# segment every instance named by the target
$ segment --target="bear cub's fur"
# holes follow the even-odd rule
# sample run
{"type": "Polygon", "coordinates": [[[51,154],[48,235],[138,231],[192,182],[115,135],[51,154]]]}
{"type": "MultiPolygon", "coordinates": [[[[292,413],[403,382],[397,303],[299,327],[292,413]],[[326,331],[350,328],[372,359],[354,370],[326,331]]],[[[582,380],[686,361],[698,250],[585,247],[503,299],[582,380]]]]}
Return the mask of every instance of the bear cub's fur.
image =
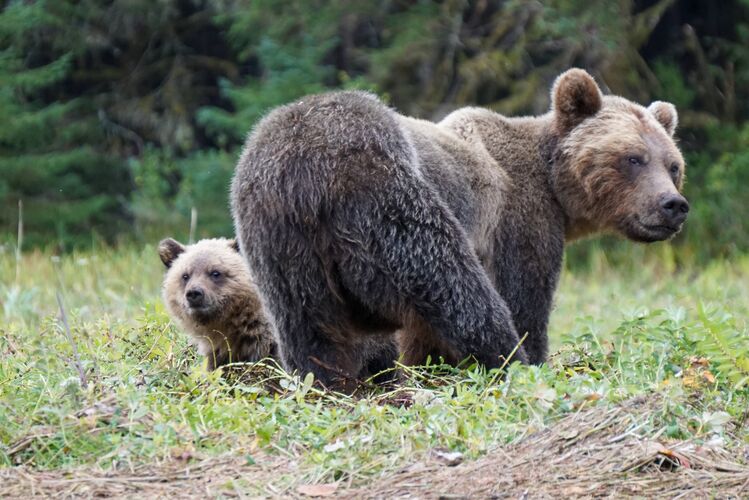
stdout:
{"type": "Polygon", "coordinates": [[[276,356],[276,345],[245,261],[240,254],[235,240],[219,239],[205,239],[191,245],[183,245],[170,237],[161,241],[158,248],[159,255],[166,268],[162,291],[163,299],[171,316],[190,336],[193,343],[197,345],[199,353],[207,358],[209,370],[234,362],[253,362],[276,356]]]}

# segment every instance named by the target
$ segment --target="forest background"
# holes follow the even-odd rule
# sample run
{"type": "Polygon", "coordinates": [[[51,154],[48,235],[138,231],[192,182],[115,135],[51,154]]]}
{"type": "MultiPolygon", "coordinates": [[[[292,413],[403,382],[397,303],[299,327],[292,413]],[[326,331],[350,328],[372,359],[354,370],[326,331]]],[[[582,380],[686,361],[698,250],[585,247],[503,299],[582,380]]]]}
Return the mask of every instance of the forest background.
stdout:
{"type": "MultiPolygon", "coordinates": [[[[694,207],[684,231],[672,243],[641,251],[666,255],[676,266],[735,256],[749,251],[749,0],[625,0],[594,2],[579,0],[318,1],[228,0],[63,0],[5,1],[0,17],[0,243],[7,252],[15,246],[21,199],[23,203],[24,245],[64,251],[104,243],[152,242],[168,234],[186,240],[193,208],[198,215],[196,238],[233,233],[227,202],[228,183],[244,138],[255,122],[272,107],[311,93],[341,88],[370,89],[403,113],[436,120],[459,106],[480,105],[508,115],[544,113],[549,107],[549,86],[557,74],[574,65],[589,70],[605,90],[646,104],[656,99],[674,102],[680,114],[679,139],[688,163],[686,193],[694,207]]],[[[583,266],[593,247],[604,247],[612,261],[625,257],[631,248],[606,239],[576,245],[567,260],[583,266]]]]}

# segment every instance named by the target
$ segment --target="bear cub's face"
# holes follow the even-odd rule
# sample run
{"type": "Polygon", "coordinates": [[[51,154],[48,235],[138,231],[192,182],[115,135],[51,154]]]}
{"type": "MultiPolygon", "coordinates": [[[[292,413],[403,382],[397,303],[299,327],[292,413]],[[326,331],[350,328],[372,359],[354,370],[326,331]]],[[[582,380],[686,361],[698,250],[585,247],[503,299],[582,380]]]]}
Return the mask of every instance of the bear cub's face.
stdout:
{"type": "Polygon", "coordinates": [[[246,289],[250,280],[246,267],[235,240],[219,239],[208,239],[186,246],[169,237],[161,241],[158,249],[160,257],[167,269],[164,279],[164,297],[170,310],[183,321],[190,320],[199,324],[205,325],[221,321],[224,315],[230,313],[232,298],[247,296],[246,289]]]}
{"type": "Polygon", "coordinates": [[[612,230],[636,241],[651,242],[670,238],[680,230],[687,217],[690,205],[680,193],[684,179],[684,160],[673,138],[678,119],[674,106],[658,100],[646,108],[623,98],[603,95],[592,77],[583,70],[573,69],[562,74],[553,85],[552,96],[555,128],[559,138],[557,158],[553,173],[555,188],[568,216],[579,229],[572,237],[598,230],[612,230]]]}

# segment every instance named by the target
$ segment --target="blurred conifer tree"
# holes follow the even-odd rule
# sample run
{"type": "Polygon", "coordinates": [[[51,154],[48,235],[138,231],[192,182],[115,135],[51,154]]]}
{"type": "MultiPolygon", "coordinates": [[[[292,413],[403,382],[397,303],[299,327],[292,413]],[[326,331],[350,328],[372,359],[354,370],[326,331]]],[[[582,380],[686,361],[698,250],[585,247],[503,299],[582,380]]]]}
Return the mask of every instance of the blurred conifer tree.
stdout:
{"type": "Polygon", "coordinates": [[[228,183],[238,151],[253,123],[271,108],[310,93],[340,88],[371,89],[401,112],[437,120],[458,106],[481,105],[510,115],[545,112],[549,104],[548,87],[557,74],[571,66],[586,67],[606,90],[643,102],[660,99],[676,102],[680,113],[680,140],[690,163],[687,188],[701,222],[689,224],[677,243],[688,243],[699,256],[727,255],[749,249],[749,216],[731,201],[743,177],[743,156],[731,152],[745,147],[749,100],[749,0],[702,2],[695,0],[625,0],[614,2],[591,2],[583,0],[386,0],[158,0],[5,0],[0,21],[0,232],[13,234],[18,197],[26,200],[27,232],[31,244],[88,242],[92,230],[110,240],[117,235],[157,238],[167,232],[186,232],[191,208],[198,208],[200,237],[231,232],[227,200],[228,183]],[[732,235],[729,243],[715,225],[722,219],[732,235]]]}

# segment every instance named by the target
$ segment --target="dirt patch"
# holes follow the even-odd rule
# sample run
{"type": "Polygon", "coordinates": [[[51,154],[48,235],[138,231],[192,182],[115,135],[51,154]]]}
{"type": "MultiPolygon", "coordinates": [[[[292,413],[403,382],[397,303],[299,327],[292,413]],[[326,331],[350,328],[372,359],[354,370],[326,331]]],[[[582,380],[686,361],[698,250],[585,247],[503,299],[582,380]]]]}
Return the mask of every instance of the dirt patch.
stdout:
{"type": "Polygon", "coordinates": [[[719,447],[701,447],[689,442],[672,442],[639,433],[644,421],[660,407],[660,397],[634,399],[620,406],[594,408],[565,418],[549,429],[534,434],[513,445],[500,448],[475,461],[462,463],[453,456],[442,452],[434,453],[432,460],[416,463],[402,470],[351,489],[341,484],[310,487],[295,483],[296,462],[277,455],[256,456],[255,464],[237,456],[214,458],[190,464],[178,460],[142,465],[125,470],[82,468],[68,470],[40,471],[19,467],[0,470],[0,497],[59,496],[91,497],[194,498],[243,496],[292,497],[322,496],[330,498],[568,498],[673,497],[696,498],[700,497],[741,498],[749,496],[749,468],[745,463],[749,448],[733,454],[719,447]]]}
{"type": "Polygon", "coordinates": [[[206,498],[243,496],[247,495],[272,497],[285,495],[283,490],[275,489],[274,482],[282,473],[292,473],[296,468],[296,463],[277,456],[255,456],[256,463],[249,464],[247,458],[234,457],[215,457],[187,465],[184,460],[172,459],[164,462],[140,465],[126,470],[83,467],[65,470],[36,471],[23,467],[0,469],[0,498],[74,497],[79,498],[103,497],[112,498],[206,498]]]}
{"type": "Polygon", "coordinates": [[[362,498],[617,498],[637,496],[644,498],[699,498],[703,497],[734,498],[749,498],[749,467],[745,464],[749,448],[740,451],[739,457],[721,448],[701,447],[689,442],[671,442],[641,435],[638,430],[650,415],[660,407],[660,397],[639,398],[614,408],[597,408],[567,417],[552,427],[532,435],[514,445],[498,449],[477,460],[451,467],[438,463],[420,463],[354,491],[349,491],[347,496],[362,498]]]}

